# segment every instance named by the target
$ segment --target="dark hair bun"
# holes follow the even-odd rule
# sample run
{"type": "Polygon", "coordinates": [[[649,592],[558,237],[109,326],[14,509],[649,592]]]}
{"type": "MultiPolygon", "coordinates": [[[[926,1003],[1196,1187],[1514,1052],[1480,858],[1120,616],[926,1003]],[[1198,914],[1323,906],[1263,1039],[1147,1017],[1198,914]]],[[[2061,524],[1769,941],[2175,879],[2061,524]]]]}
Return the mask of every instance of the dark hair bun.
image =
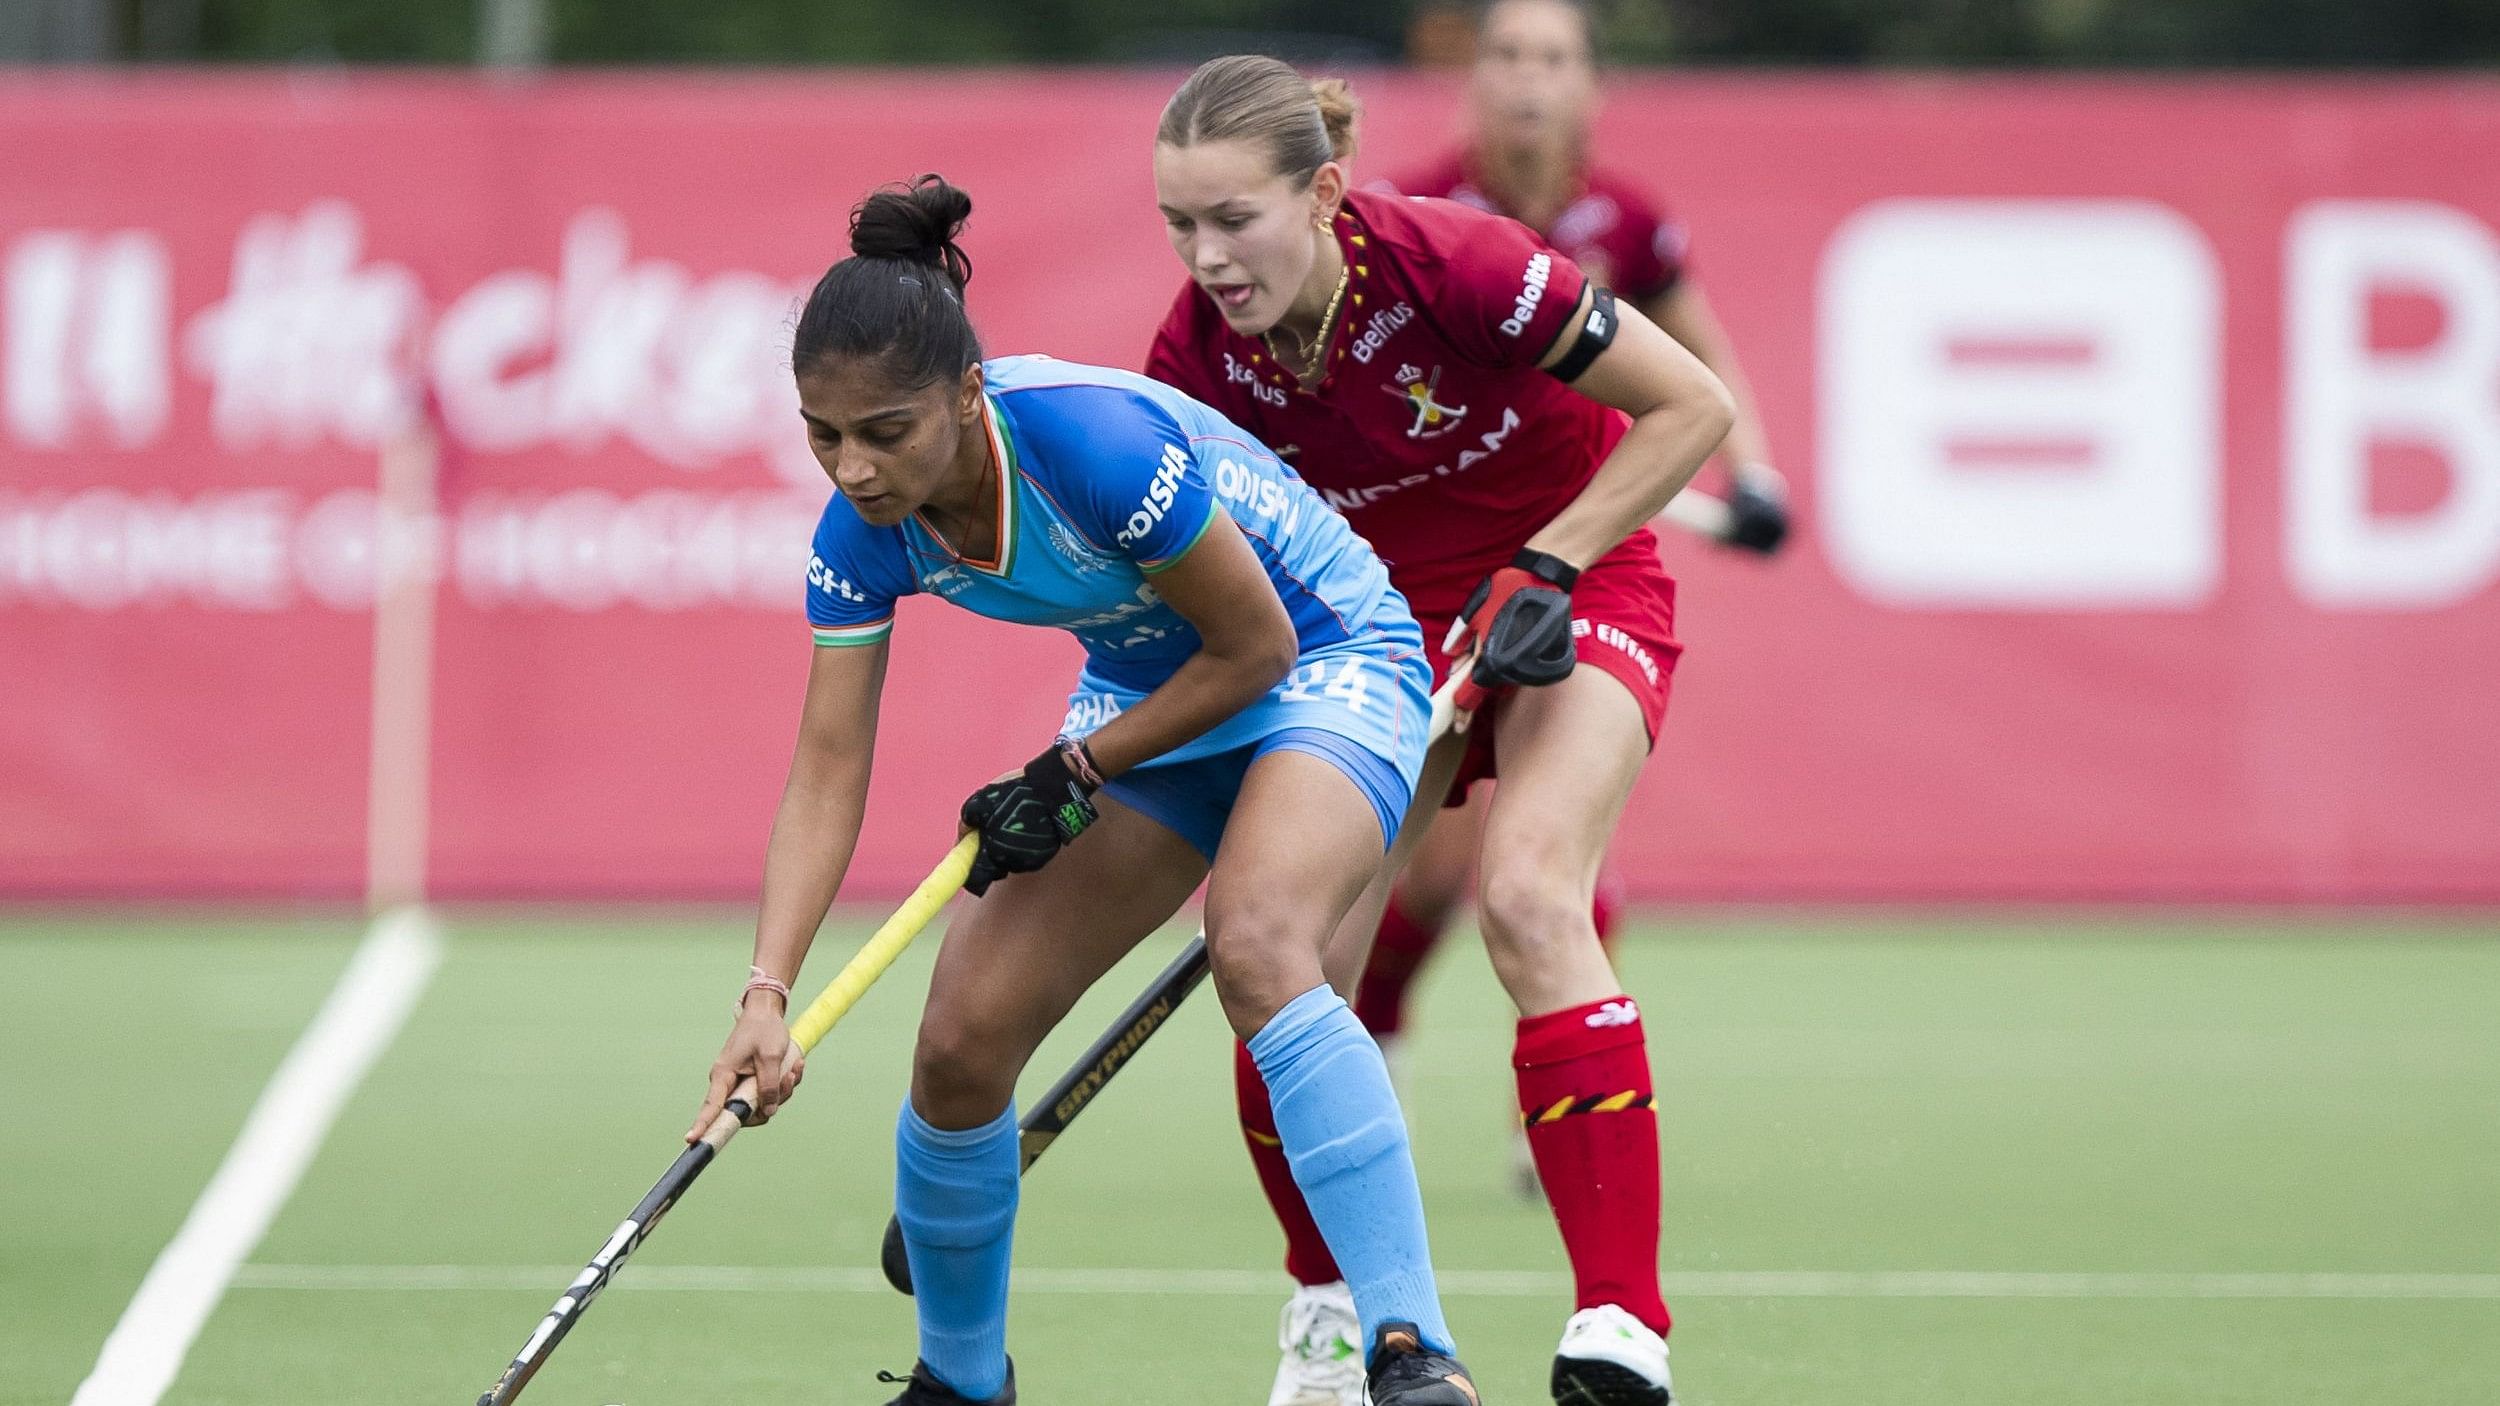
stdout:
{"type": "Polygon", "coordinates": [[[907,260],[944,271],[959,290],[970,281],[971,261],[956,242],[972,209],[971,197],[936,174],[926,174],[907,186],[894,186],[874,192],[853,210],[850,242],[854,254],[864,257],[907,260]]]}

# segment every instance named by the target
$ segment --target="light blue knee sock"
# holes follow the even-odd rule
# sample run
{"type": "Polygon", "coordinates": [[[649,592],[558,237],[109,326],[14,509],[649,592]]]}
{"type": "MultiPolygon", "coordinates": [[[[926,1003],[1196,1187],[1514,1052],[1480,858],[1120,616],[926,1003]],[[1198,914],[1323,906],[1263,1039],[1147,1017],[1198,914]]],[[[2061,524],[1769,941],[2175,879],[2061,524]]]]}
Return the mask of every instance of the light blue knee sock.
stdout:
{"type": "Polygon", "coordinates": [[[1437,1296],[1420,1196],[1403,1118],[1378,1047],[1342,999],[1322,985],[1293,1000],[1247,1043],[1270,1093],[1277,1129],[1297,1184],[1340,1267],[1355,1300],[1367,1350],[1381,1324],[1402,1319],[1415,1324],[1428,1345],[1443,1352],[1455,1350],[1437,1296]]]}
{"type": "Polygon", "coordinates": [[[1018,1123],[1014,1106],[983,1127],[960,1131],[936,1130],[918,1115],[906,1099],[898,1120],[895,1213],[903,1231],[917,1302],[920,1358],[942,1382],[973,1401],[986,1401],[1003,1391],[1009,1371],[1005,1337],[1012,1236],[1019,1195],[1018,1123]]]}

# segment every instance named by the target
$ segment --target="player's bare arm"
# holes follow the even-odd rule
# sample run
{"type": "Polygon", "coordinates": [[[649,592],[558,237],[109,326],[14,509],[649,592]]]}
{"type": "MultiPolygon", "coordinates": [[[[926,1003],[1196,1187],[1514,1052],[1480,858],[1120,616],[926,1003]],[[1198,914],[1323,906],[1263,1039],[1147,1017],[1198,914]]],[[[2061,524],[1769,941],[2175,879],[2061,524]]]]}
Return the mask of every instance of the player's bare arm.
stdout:
{"type": "Polygon", "coordinates": [[[1650,301],[1645,309],[1658,326],[1718,375],[1733,399],[1733,420],[1717,456],[1731,486],[1724,512],[1711,516],[1706,530],[1725,544],[1767,555],[1776,553],[1789,533],[1786,480],[1772,465],[1768,441],[1756,402],[1732,342],[1700,287],[1688,277],[1650,301]]]}
{"type": "Polygon", "coordinates": [[[1114,776],[1203,734],[1261,697],[1287,674],[1299,654],[1294,628],[1254,551],[1230,517],[1218,511],[1197,544],[1151,579],[1156,594],[1199,633],[1201,649],[1142,701],[1095,732],[1086,743],[1104,777],[1114,776]]]}
{"type": "Polygon", "coordinates": [[[1741,482],[1765,474],[1777,480],[1767,436],[1756,400],[1732,341],[1700,286],[1688,275],[1640,309],[1664,332],[1688,350],[1725,384],[1731,398],[1733,417],[1717,456],[1733,481],[1741,482]]]}
{"type": "MultiPolygon", "coordinates": [[[[814,648],[796,748],[768,845],[753,963],[756,974],[787,986],[796,976],[847,870],[863,821],[889,644],[881,641],[870,645],[814,648]]],[[[737,1021],[710,1075],[706,1099],[686,1137],[690,1143],[699,1137],[742,1076],[753,1072],[759,1082],[758,1108],[750,1123],[765,1123],[797,1086],[804,1062],[787,1038],[787,993],[768,985],[751,985],[742,996],[737,1021]]]]}
{"type": "MultiPolygon", "coordinates": [[[[1725,437],[1734,419],[1734,402],[1726,386],[1699,359],[1638,310],[1614,304],[1619,324],[1610,343],[1572,382],[1581,394],[1632,416],[1632,425],[1578,497],[1526,543],[1527,547],[1584,568],[1658,513],[1692,478],[1725,437]]],[[[1562,365],[1587,334],[1594,293],[1584,289],[1575,311],[1538,365],[1547,371],[1562,365]]]]}

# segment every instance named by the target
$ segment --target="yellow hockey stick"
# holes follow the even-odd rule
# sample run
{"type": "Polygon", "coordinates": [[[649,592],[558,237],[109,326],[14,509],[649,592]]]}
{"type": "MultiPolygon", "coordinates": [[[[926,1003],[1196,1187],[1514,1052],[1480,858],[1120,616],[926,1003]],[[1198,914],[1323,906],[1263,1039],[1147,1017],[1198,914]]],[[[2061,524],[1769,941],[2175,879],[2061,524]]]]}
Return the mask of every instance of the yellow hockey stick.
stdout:
{"type": "MultiPolygon", "coordinates": [[[[619,1226],[545,1316],[497,1383],[478,1398],[477,1406],[504,1406],[515,1399],[622,1265],[736,1133],[753,1107],[758,1085],[750,1075],[736,1086],[728,1103],[619,1226]]],[[[790,1025],[791,1040],[803,1051],[812,1050],[944,907],[968,874],[977,846],[977,836],[966,835],[790,1025]]]]}

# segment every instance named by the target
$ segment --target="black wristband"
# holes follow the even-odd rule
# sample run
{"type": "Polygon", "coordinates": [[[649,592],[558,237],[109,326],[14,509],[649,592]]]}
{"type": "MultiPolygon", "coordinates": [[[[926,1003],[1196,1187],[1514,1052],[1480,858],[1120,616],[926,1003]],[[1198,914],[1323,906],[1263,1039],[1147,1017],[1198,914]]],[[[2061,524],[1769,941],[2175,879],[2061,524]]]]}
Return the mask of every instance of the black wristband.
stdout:
{"type": "Polygon", "coordinates": [[[1558,556],[1528,548],[1521,548],[1511,563],[1514,568],[1522,570],[1568,594],[1574,587],[1582,572],[1558,556]]]}
{"type": "Polygon", "coordinates": [[[1055,744],[1028,762],[1022,770],[1021,780],[1044,799],[1045,804],[1055,806],[1072,795],[1090,795],[1091,791],[1077,775],[1068,753],[1055,744]]]}

